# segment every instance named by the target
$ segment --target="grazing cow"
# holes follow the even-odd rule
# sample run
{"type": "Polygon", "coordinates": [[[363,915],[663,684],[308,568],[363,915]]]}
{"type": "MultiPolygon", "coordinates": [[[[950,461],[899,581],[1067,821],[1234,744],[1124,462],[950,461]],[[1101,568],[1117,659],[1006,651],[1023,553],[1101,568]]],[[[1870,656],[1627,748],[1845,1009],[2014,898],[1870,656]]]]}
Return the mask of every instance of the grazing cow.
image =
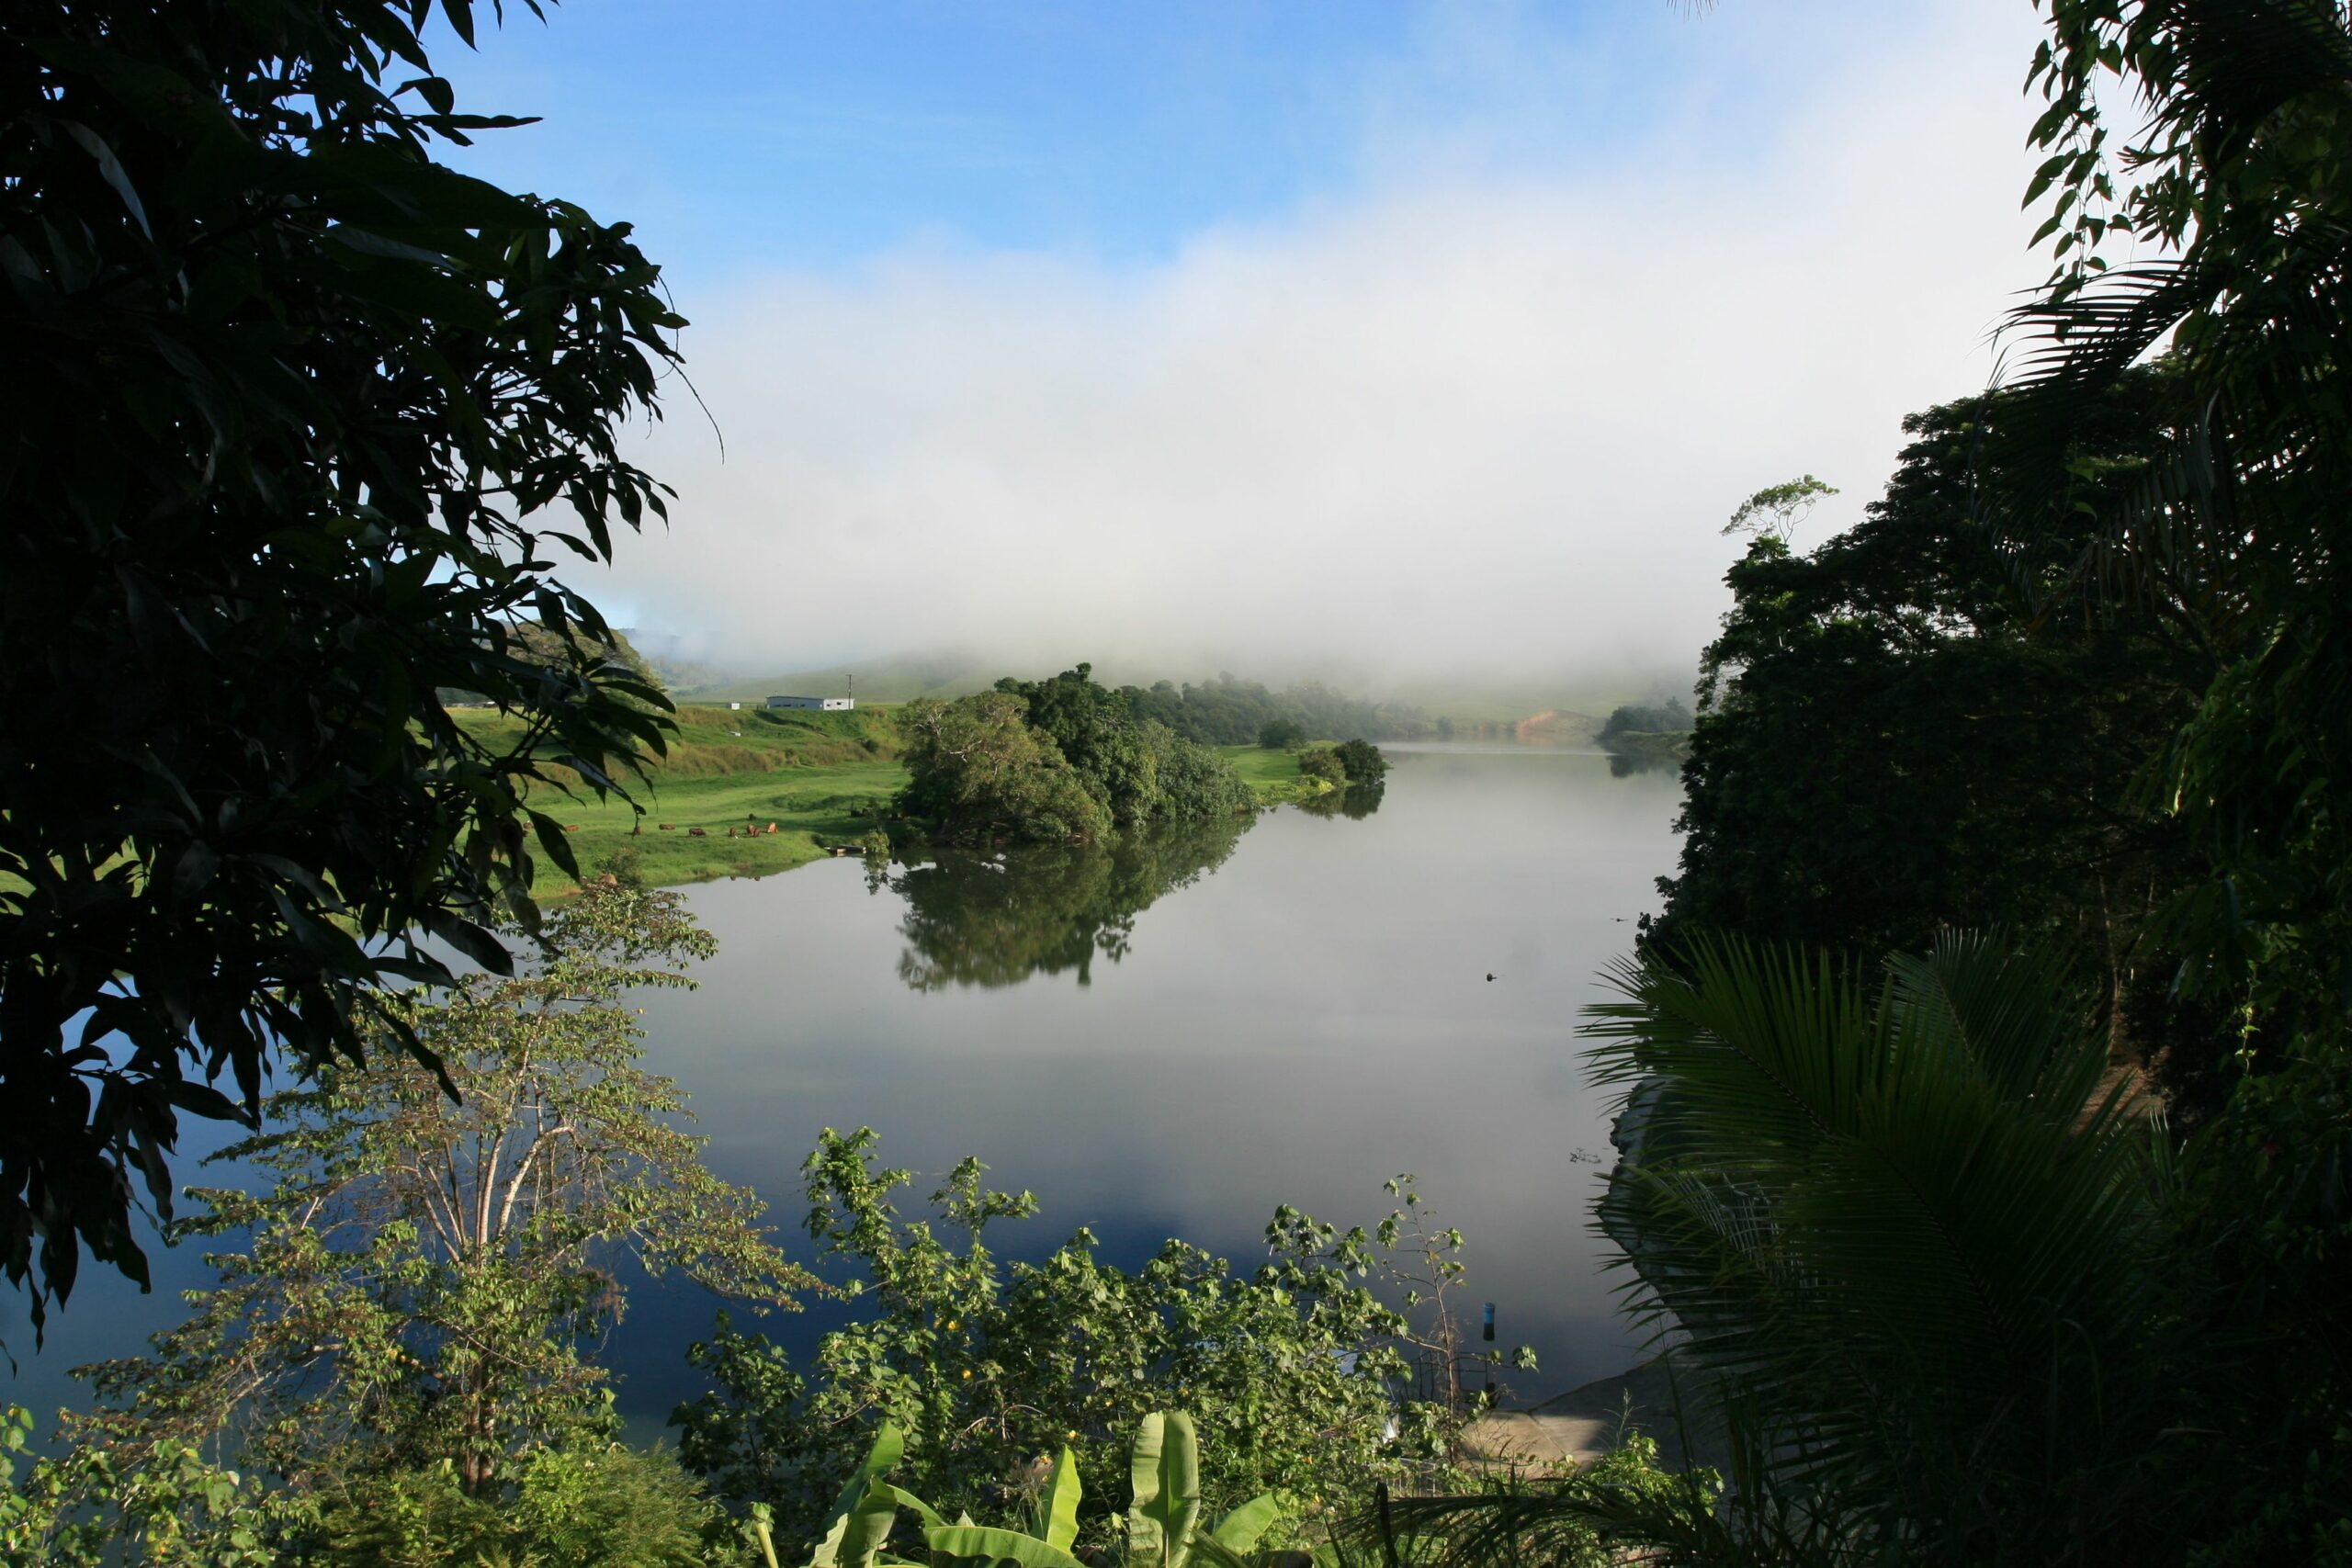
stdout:
{"type": "Polygon", "coordinates": [[[767,833],[774,834],[780,832],[780,829],[775,822],[771,822],[766,829],[767,833]]]}
{"type": "Polygon", "coordinates": [[[707,830],[700,827],[689,828],[688,832],[690,836],[707,836],[707,830]]]}
{"type": "Polygon", "coordinates": [[[674,825],[664,822],[657,825],[659,831],[670,831],[674,830],[674,825]]]}
{"type": "Polygon", "coordinates": [[[578,824],[565,825],[564,831],[569,833],[582,831],[582,825],[578,824]]]}

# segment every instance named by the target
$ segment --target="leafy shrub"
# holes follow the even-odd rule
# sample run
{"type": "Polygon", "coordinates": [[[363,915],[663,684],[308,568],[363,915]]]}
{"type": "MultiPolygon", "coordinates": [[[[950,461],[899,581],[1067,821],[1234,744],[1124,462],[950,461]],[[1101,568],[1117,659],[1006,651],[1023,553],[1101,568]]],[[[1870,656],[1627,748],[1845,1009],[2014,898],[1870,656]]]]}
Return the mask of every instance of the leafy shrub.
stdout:
{"type": "Polygon", "coordinates": [[[58,1458],[35,1457],[31,1442],[33,1421],[27,1411],[12,1404],[0,1413],[0,1564],[12,1568],[92,1568],[117,1563],[192,1568],[270,1568],[281,1560],[277,1545],[311,1518],[300,1500],[266,1493],[250,1480],[207,1461],[195,1443],[175,1439],[157,1444],[137,1470],[125,1470],[106,1450],[77,1446],[58,1458]]]}
{"type": "Polygon", "coordinates": [[[1316,746],[1304,749],[1298,752],[1298,764],[1302,776],[1324,780],[1334,784],[1344,785],[1349,782],[1349,773],[1345,763],[1335,748],[1328,746],[1316,746]]]}
{"type": "Polygon", "coordinates": [[[1241,815],[1253,810],[1256,803],[1249,786],[1227,761],[1207,747],[1186,741],[1160,726],[1146,726],[1146,733],[1154,749],[1159,797],[1152,813],[1156,820],[1183,822],[1241,815]]]}
{"type": "Polygon", "coordinates": [[[1345,741],[1336,748],[1336,752],[1351,784],[1357,786],[1371,786],[1380,784],[1388,769],[1386,759],[1371,742],[1359,738],[1345,741]]]}
{"type": "Polygon", "coordinates": [[[910,705],[901,721],[910,739],[906,761],[912,778],[897,803],[906,815],[931,824],[938,837],[950,841],[1003,837],[1041,843],[1100,839],[1114,827],[1109,807],[1069,763],[1051,739],[1025,723],[1026,705],[1016,694],[987,693],[949,703],[921,701],[910,705]]]}
{"type": "MultiPolygon", "coordinates": [[[[846,1438],[888,1422],[904,1432],[909,1484],[946,1511],[987,1515],[1030,1483],[1037,1460],[1068,1445],[1090,1470],[1116,1464],[1148,1412],[1182,1401],[1222,1435],[1203,1470],[1203,1495],[1216,1507],[1270,1489],[1331,1500],[1367,1493],[1381,1479],[1424,1485],[1443,1469],[1466,1410],[1398,1400],[1410,1325],[1368,1288],[1375,1278],[1420,1288],[1435,1306],[1460,1279],[1458,1233],[1432,1229],[1408,1178],[1392,1187],[1405,1204],[1374,1234],[1337,1230],[1286,1208],[1267,1230],[1272,1259],[1246,1277],[1202,1249],[1173,1240],[1134,1274],[1101,1263],[1085,1230],[1041,1262],[1000,1268],[984,1239],[989,1224],[1035,1213],[1035,1197],[985,1190],[978,1162],[966,1159],[931,1200],[937,1222],[901,1222],[890,1200],[909,1173],[872,1168],[870,1129],[845,1136],[828,1131],[806,1167],[812,1206],[808,1226],[827,1254],[856,1265],[868,1316],[824,1337],[805,1377],[775,1345],[721,1324],[689,1359],[714,1377],[718,1391],[677,1410],[681,1459],[728,1500],[772,1502],[786,1540],[813,1534],[854,1460],[846,1438]],[[949,1228],[969,1237],[960,1252],[936,1233],[949,1228]]],[[[1096,1508],[1088,1526],[1101,1539],[1110,1516],[1096,1508]]]]}
{"type": "Polygon", "coordinates": [[[616,1444],[588,1443],[536,1450],[518,1468],[508,1494],[469,1496],[452,1464],[372,1478],[355,1487],[323,1516],[312,1560],[342,1568],[435,1568],[443,1563],[496,1562],[563,1564],[568,1568],[687,1568],[719,1558],[726,1532],[718,1510],[667,1451],[639,1452],[616,1444]]]}

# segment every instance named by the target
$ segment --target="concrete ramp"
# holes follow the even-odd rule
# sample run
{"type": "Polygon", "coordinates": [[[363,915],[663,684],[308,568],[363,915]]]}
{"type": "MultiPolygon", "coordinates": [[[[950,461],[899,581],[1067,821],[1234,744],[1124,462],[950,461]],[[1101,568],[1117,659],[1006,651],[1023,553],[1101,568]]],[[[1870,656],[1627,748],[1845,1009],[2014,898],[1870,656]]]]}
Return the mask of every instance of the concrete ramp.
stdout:
{"type": "Polygon", "coordinates": [[[1471,1457],[1497,1466],[1516,1464],[1533,1469],[1589,1463],[1620,1444],[1627,1434],[1639,1433],[1658,1442],[1660,1464],[1672,1470],[1690,1464],[1724,1469],[1726,1461],[1721,1431],[1700,1405],[1694,1387],[1681,1386],[1681,1414],[1690,1427],[1686,1434],[1678,1421],[1676,1390],[1663,1357],[1618,1376],[1596,1381],[1526,1410],[1489,1412],[1472,1424],[1463,1440],[1471,1457]]]}

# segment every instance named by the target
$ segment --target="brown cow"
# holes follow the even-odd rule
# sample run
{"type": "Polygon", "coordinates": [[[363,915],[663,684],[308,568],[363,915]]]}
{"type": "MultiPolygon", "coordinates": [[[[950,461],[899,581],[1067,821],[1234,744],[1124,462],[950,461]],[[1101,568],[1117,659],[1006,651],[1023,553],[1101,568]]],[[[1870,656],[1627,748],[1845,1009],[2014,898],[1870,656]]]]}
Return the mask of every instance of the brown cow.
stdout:
{"type": "Polygon", "coordinates": [[[692,827],[688,830],[690,836],[707,836],[706,829],[700,827],[692,827]]]}

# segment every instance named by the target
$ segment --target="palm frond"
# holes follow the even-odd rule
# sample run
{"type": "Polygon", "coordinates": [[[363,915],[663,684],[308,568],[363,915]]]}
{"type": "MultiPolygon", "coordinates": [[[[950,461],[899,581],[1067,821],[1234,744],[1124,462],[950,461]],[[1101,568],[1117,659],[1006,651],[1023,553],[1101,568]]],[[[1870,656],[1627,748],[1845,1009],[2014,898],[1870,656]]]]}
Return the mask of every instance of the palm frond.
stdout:
{"type": "Polygon", "coordinates": [[[1627,1250],[1631,1308],[1739,1421],[1763,1435],[1755,1490],[1868,1535],[2074,1520],[2080,1500],[2048,1481],[2106,1463],[2141,1411],[2131,1369],[2158,1330],[2146,1141],[2116,1100],[2097,1101],[2104,1046],[2067,999],[2063,964],[1999,937],[1957,935],[1891,965],[1874,996],[1824,956],[1702,938],[1667,964],[1622,964],[1611,977],[1623,998],[1592,1010],[1596,1077],[1643,1086],[1640,1135],[1600,1203],[1600,1223],[1627,1250]]]}

